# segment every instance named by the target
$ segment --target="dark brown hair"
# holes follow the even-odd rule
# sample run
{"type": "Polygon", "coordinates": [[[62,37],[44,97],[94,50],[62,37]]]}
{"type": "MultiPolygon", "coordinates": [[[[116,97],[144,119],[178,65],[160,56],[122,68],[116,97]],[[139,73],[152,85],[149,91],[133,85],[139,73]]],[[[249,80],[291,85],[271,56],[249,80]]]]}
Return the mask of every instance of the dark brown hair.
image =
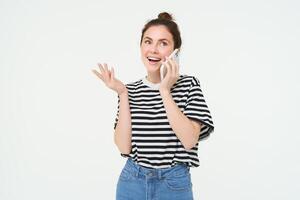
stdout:
{"type": "Polygon", "coordinates": [[[156,19],[153,19],[149,21],[145,24],[143,30],[142,28],[142,33],[141,37],[140,44],[141,45],[145,31],[151,27],[152,26],[164,25],[172,35],[173,36],[174,48],[174,49],[182,47],[181,46],[182,42],[179,29],[177,24],[174,21],[172,15],[166,12],[161,12],[156,19]]]}

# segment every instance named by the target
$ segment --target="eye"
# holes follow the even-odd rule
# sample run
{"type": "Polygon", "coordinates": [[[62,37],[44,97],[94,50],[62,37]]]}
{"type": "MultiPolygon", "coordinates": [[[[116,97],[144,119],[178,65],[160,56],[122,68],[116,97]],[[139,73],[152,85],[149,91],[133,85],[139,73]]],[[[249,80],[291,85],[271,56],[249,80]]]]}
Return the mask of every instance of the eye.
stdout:
{"type": "Polygon", "coordinates": [[[169,44],[166,42],[161,42],[162,46],[167,46],[169,44]]]}
{"type": "Polygon", "coordinates": [[[150,44],[150,41],[149,40],[145,40],[144,43],[149,44],[150,44]]]}

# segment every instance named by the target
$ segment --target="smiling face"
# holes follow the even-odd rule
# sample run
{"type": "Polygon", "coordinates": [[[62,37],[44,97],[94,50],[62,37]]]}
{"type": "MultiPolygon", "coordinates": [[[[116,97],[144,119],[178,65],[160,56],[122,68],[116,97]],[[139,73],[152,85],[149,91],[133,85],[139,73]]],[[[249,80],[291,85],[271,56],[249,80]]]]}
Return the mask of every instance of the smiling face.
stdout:
{"type": "Polygon", "coordinates": [[[161,64],[165,61],[165,57],[170,55],[173,52],[174,48],[174,44],[173,37],[172,35],[164,25],[159,25],[155,26],[152,26],[146,30],[143,36],[142,41],[140,46],[141,50],[141,57],[144,64],[148,72],[148,73],[159,72],[161,64]]]}

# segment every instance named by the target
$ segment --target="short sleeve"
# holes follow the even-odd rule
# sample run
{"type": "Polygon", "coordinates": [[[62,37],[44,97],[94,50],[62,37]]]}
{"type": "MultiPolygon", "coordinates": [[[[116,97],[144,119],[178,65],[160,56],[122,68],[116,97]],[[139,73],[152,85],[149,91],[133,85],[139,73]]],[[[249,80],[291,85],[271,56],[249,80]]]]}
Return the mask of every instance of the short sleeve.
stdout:
{"type": "Polygon", "coordinates": [[[202,125],[200,132],[200,135],[198,141],[205,139],[213,132],[214,128],[214,126],[211,115],[205,100],[201,89],[199,80],[195,77],[193,77],[190,88],[189,89],[187,101],[183,112],[188,118],[197,121],[201,123],[202,125]]]}

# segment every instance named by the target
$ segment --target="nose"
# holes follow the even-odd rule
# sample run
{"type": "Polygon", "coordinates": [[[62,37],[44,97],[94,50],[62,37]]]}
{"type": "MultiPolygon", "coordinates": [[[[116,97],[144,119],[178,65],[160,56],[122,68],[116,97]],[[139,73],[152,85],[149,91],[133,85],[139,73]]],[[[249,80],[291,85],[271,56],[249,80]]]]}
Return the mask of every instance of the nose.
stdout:
{"type": "Polygon", "coordinates": [[[150,48],[151,53],[158,53],[158,49],[156,44],[152,44],[150,48]]]}

